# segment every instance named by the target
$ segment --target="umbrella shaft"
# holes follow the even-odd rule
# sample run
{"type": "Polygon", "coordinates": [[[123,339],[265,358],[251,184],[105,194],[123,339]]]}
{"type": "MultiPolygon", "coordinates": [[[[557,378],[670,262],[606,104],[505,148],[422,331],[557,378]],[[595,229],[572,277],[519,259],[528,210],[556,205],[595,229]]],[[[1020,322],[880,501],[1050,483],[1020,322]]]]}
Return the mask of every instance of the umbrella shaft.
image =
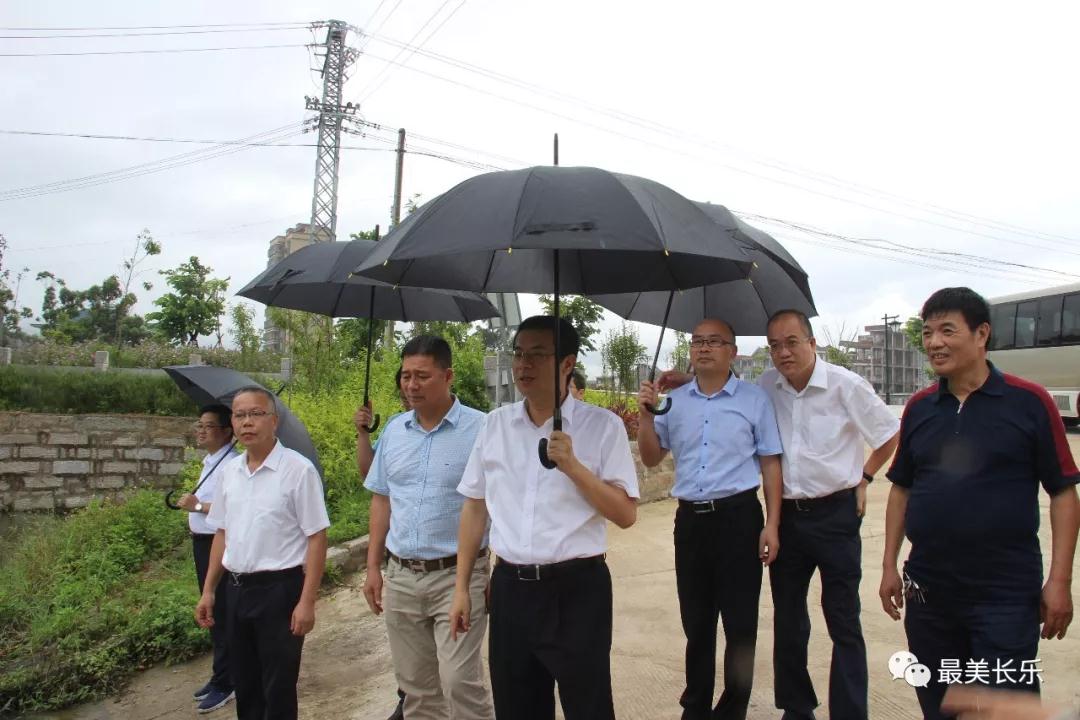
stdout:
{"type": "Polygon", "coordinates": [[[554,390],[555,400],[553,418],[553,431],[562,431],[560,396],[560,383],[561,345],[560,341],[561,331],[560,308],[559,250],[554,250],[554,266],[553,273],[554,289],[553,298],[554,320],[554,335],[555,359],[554,378],[555,383],[554,390]]]}
{"type": "Polygon", "coordinates": [[[669,317],[675,291],[673,290],[669,293],[669,297],[667,302],[660,334],[649,377],[650,383],[654,381],[656,370],[664,336],[669,317]]]}

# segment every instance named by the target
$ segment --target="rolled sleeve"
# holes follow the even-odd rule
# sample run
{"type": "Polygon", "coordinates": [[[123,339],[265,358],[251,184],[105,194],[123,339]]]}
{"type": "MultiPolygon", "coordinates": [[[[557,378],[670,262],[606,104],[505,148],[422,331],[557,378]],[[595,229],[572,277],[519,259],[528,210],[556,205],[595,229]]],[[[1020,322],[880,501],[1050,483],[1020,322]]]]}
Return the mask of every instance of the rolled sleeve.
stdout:
{"type": "Polygon", "coordinates": [[[636,499],[640,498],[640,493],[636,467],[631,452],[625,427],[621,419],[614,417],[605,433],[607,441],[604,445],[606,452],[602,455],[600,472],[598,476],[603,482],[621,487],[629,497],[636,499]]]}
{"type": "Polygon", "coordinates": [[[771,401],[764,390],[760,390],[757,386],[746,385],[760,391],[761,398],[758,403],[757,417],[754,426],[755,451],[758,456],[782,455],[783,447],[775,412],[771,401]]]}
{"type": "Polygon", "coordinates": [[[887,443],[900,430],[900,421],[893,414],[865,379],[860,378],[851,384],[848,391],[844,396],[849,416],[868,445],[875,450],[887,443]]]}
{"type": "Polygon", "coordinates": [[[298,522],[303,533],[309,537],[329,527],[330,523],[323,496],[322,483],[318,474],[313,466],[308,466],[302,473],[294,491],[294,505],[298,522]]]}

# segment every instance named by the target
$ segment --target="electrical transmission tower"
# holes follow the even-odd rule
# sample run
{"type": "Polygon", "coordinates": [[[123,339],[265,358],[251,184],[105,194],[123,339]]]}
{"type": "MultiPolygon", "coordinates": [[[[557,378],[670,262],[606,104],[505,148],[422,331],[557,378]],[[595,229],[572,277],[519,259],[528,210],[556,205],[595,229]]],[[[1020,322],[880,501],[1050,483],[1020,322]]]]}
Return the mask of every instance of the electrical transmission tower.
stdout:
{"type": "Polygon", "coordinates": [[[317,151],[310,228],[311,242],[332,241],[336,239],[337,203],[341,136],[344,124],[355,117],[358,106],[350,102],[342,105],[343,87],[348,77],[348,70],[359,54],[359,50],[346,45],[346,35],[350,29],[358,33],[358,29],[341,21],[331,20],[313,23],[312,29],[327,28],[326,42],[316,47],[324,49],[321,73],[323,80],[322,98],[305,97],[306,109],[318,112],[315,119],[318,129],[317,151]]]}

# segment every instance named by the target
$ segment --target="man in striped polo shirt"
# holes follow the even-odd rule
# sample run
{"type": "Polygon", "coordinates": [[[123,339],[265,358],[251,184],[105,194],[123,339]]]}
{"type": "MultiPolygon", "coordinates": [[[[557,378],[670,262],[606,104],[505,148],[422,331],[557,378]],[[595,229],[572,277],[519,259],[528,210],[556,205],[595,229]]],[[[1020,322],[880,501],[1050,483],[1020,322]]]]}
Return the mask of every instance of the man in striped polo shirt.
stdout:
{"type": "Polygon", "coordinates": [[[945,288],[934,293],[922,307],[923,343],[939,382],[912,397],[904,410],[897,453],[887,476],[893,482],[887,506],[883,577],[879,593],[885,612],[898,621],[906,601],[904,622],[910,651],[929,671],[929,685],[915,688],[925,719],[952,717],[940,705],[949,683],[971,683],[1038,692],[1038,642],[1042,639],[1062,638],[1072,618],[1071,577],[1080,513],[1076,487],[1079,478],[1056,406],[1043,387],[997,370],[986,358],[991,329],[988,303],[970,288],[945,288]],[[1050,497],[1051,560],[1046,583],[1038,537],[1040,484],[1050,497]],[[902,577],[896,563],[905,534],[912,546],[902,577]]]}
{"type": "Polygon", "coordinates": [[[426,335],[411,339],[402,350],[401,388],[412,410],[391,419],[380,437],[364,486],[372,492],[369,531],[368,574],[363,593],[373,612],[385,615],[397,682],[405,695],[404,716],[412,720],[455,718],[461,720],[492,720],[494,716],[490,696],[484,684],[481,653],[486,617],[484,593],[488,575],[486,536],[469,582],[473,611],[470,621],[479,629],[462,642],[452,642],[449,619],[455,586],[458,524],[464,497],[456,491],[485,415],[464,405],[450,392],[453,380],[451,349],[444,339],[426,335]]]}

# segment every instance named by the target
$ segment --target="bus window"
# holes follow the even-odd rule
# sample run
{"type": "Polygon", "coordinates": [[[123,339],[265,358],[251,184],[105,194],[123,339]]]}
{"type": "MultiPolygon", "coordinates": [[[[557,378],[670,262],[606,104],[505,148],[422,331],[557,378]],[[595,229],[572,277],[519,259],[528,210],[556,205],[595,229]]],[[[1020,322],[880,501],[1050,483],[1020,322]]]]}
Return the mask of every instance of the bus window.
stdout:
{"type": "Polygon", "coordinates": [[[1053,296],[1039,299],[1039,319],[1037,333],[1037,344],[1043,346],[1057,345],[1060,343],[1062,306],[1063,296],[1053,296]]]}
{"type": "Polygon", "coordinates": [[[1038,302],[1033,300],[1020,303],[1017,307],[1015,338],[1015,347],[1019,348],[1032,347],[1035,343],[1035,337],[1038,302]]]}
{"type": "Polygon", "coordinates": [[[991,324],[992,328],[991,343],[994,350],[1010,348],[1014,346],[1016,318],[1016,303],[1008,303],[991,307],[991,324]]]}
{"type": "Polygon", "coordinates": [[[1065,297],[1062,319],[1062,334],[1061,341],[1064,343],[1076,343],[1080,342],[1080,294],[1074,294],[1065,297]]]}

